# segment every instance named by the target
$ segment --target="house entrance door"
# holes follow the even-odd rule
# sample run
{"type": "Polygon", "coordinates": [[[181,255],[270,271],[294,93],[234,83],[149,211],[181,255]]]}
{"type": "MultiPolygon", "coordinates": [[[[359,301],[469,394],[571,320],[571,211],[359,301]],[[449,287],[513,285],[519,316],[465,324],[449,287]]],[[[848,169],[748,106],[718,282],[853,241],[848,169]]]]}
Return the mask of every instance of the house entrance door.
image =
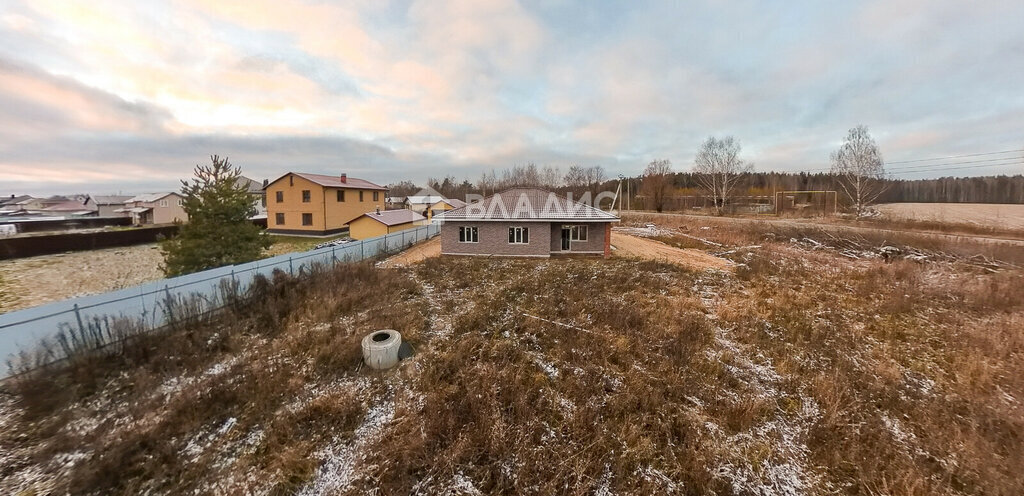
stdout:
{"type": "Polygon", "coordinates": [[[570,251],[570,240],[571,228],[567,227],[563,227],[561,230],[561,251],[570,251]]]}

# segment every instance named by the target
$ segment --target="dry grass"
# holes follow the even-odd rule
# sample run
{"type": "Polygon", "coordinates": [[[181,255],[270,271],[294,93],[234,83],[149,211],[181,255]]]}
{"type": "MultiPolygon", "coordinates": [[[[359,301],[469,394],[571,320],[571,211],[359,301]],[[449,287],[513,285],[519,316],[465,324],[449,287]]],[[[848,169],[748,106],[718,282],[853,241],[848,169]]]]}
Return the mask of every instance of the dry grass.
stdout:
{"type": "MultiPolygon", "coordinates": [[[[655,234],[665,243],[719,254],[738,264],[736,273],[695,270],[661,262],[632,259],[489,260],[473,258],[430,258],[412,266],[387,270],[360,263],[304,281],[281,278],[263,288],[265,305],[238,311],[207,325],[164,335],[150,344],[148,354],[97,367],[96,377],[72,374],[39,376],[16,387],[17,397],[0,397],[0,410],[11,409],[0,436],[0,489],[107,494],[213,492],[385,494],[432,493],[821,494],[1021,494],[1024,487],[1018,472],[1024,461],[1024,275],[1016,269],[987,273],[970,264],[848,257],[788,240],[795,235],[821,236],[820,231],[780,232],[773,226],[717,223],[711,221],[655,234]],[[398,328],[417,350],[414,357],[381,374],[360,367],[359,338],[375,328],[398,328]]],[[[905,238],[898,242],[968,255],[974,246],[929,245],[929,238],[905,238]]]]}

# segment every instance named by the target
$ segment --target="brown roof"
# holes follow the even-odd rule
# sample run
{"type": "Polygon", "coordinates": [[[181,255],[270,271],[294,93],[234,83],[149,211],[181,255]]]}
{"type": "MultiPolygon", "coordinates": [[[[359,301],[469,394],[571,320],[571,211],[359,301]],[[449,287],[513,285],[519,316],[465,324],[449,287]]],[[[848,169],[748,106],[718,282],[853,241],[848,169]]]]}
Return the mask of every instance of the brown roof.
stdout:
{"type": "Polygon", "coordinates": [[[573,221],[582,220],[614,222],[620,220],[617,216],[552,192],[534,188],[516,188],[501,192],[465,206],[437,214],[435,218],[447,220],[525,220],[548,221],[573,221]]]}
{"type": "Polygon", "coordinates": [[[437,203],[445,203],[455,208],[459,208],[467,205],[467,203],[463,201],[456,199],[450,199],[446,198],[438,201],[437,203]]]}
{"type": "Polygon", "coordinates": [[[367,217],[382,223],[388,226],[392,226],[420,221],[427,219],[423,215],[407,209],[399,209],[397,210],[390,210],[371,212],[365,214],[359,217],[367,217]]]}
{"type": "Polygon", "coordinates": [[[269,183],[272,184],[291,174],[298,176],[325,187],[351,189],[377,190],[386,191],[387,188],[365,180],[352,177],[347,177],[345,182],[341,182],[340,175],[336,176],[332,176],[317,174],[293,172],[289,172],[269,183]]]}

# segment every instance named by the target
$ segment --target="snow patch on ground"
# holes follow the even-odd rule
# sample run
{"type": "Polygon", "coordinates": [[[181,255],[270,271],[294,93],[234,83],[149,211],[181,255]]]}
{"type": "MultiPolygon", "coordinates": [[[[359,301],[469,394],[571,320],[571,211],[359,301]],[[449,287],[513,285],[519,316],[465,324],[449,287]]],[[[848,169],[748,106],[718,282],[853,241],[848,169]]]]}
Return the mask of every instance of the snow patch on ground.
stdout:
{"type": "Polygon", "coordinates": [[[392,398],[372,406],[367,412],[362,423],[355,431],[353,439],[337,441],[316,454],[323,461],[312,481],[299,492],[300,495],[316,495],[343,492],[351,488],[351,484],[359,477],[357,467],[365,458],[365,448],[374,445],[382,433],[385,426],[391,422],[395,414],[395,404],[392,398]]]}

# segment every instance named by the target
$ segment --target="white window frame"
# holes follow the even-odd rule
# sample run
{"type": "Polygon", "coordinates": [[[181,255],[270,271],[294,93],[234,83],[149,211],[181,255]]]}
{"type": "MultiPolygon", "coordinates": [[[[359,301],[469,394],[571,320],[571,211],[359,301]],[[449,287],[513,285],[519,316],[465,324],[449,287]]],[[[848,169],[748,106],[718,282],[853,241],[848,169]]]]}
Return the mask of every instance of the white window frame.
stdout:
{"type": "Polygon", "coordinates": [[[509,226],[509,244],[522,245],[529,245],[529,228],[522,226],[514,227],[516,226],[509,226]]]}
{"type": "Polygon", "coordinates": [[[177,206],[181,207],[182,206],[184,205],[184,200],[182,199],[178,199],[177,202],[177,206]]]}
{"type": "Polygon", "coordinates": [[[584,242],[588,241],[589,237],[589,226],[585,225],[572,225],[570,232],[570,241],[584,242]],[[580,232],[583,232],[582,236],[580,236],[580,232]]]}
{"type": "Polygon", "coordinates": [[[163,199],[158,202],[159,207],[167,207],[168,205],[168,203],[166,199],[163,199]]]}
{"type": "Polygon", "coordinates": [[[459,226],[459,232],[458,243],[479,243],[478,227],[474,226],[459,226]]]}

